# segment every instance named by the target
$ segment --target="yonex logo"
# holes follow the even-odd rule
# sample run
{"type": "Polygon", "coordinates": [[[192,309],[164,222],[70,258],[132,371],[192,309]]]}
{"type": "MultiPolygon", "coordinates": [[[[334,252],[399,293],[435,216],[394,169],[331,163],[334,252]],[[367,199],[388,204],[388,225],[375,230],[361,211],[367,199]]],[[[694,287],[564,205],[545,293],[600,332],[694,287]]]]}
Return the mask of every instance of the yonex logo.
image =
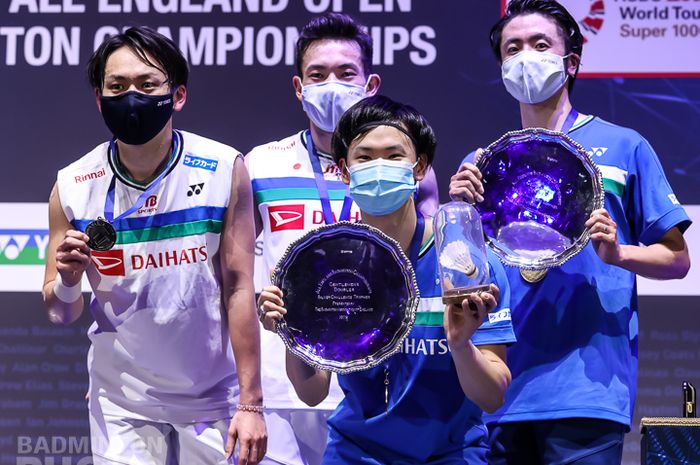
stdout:
{"type": "Polygon", "coordinates": [[[304,229],[304,205],[284,205],[282,206],[272,206],[268,208],[268,213],[270,221],[270,227],[272,232],[280,230],[300,230],[304,229]]]}
{"type": "Polygon", "coordinates": [[[591,154],[597,156],[601,156],[605,154],[608,150],[608,148],[606,147],[592,147],[591,154]]]}
{"type": "Polygon", "coordinates": [[[676,195],[674,194],[669,194],[668,197],[672,204],[676,205],[680,205],[680,203],[677,199],[676,195]]]}
{"type": "Polygon", "coordinates": [[[190,185],[187,194],[187,196],[190,197],[194,195],[199,195],[202,191],[204,184],[205,183],[198,183],[200,184],[190,185]]]}
{"type": "Polygon", "coordinates": [[[125,270],[123,250],[118,249],[101,252],[92,251],[91,258],[100,274],[108,276],[125,276],[125,270]]]}

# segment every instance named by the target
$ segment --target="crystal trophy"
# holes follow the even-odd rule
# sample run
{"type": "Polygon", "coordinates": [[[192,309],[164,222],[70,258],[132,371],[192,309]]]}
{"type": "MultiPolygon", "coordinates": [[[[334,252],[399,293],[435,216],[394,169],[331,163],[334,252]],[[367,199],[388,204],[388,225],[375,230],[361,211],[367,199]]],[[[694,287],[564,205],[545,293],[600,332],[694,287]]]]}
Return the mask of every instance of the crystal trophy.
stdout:
{"type": "Polygon", "coordinates": [[[472,206],[465,202],[450,202],[440,207],[433,220],[436,245],[440,274],[440,281],[442,289],[443,302],[447,304],[460,304],[469,294],[488,291],[490,282],[488,259],[482,226],[478,211],[472,206]]]}

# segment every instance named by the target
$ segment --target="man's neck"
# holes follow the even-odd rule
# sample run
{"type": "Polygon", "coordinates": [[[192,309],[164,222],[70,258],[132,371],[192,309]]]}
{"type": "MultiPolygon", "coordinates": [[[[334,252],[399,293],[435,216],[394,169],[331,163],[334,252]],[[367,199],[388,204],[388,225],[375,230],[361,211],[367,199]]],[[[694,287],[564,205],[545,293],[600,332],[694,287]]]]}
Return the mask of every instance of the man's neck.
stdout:
{"type": "Polygon", "coordinates": [[[520,104],[521,118],[522,128],[532,128],[536,127],[554,130],[561,130],[572,107],[569,98],[567,89],[564,86],[561,91],[557,93],[544,102],[537,104],[520,104]]]}
{"type": "Polygon", "coordinates": [[[164,166],[166,161],[169,156],[172,145],[172,123],[168,122],[161,132],[145,144],[141,145],[129,145],[117,140],[118,152],[118,158],[121,165],[127,172],[130,178],[138,183],[145,184],[153,180],[164,166]]]}
{"type": "Polygon", "coordinates": [[[312,140],[317,151],[323,152],[328,154],[332,154],[331,143],[332,138],[332,134],[322,130],[316,126],[313,122],[310,122],[310,131],[312,140]]]}
{"type": "Polygon", "coordinates": [[[398,241],[405,253],[410,255],[410,249],[411,243],[417,222],[416,208],[412,198],[396,211],[388,215],[378,216],[373,216],[361,211],[363,222],[377,228],[390,237],[398,241]]]}

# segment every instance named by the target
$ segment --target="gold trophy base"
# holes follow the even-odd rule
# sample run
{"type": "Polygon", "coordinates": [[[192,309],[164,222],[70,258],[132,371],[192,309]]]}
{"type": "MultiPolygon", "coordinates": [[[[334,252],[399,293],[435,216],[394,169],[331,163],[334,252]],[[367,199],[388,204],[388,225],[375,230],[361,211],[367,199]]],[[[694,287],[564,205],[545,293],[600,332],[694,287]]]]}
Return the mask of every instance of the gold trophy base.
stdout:
{"type": "Polygon", "coordinates": [[[466,288],[451,289],[444,292],[442,298],[443,303],[449,305],[461,305],[462,301],[470,295],[486,292],[491,293],[490,285],[483,285],[481,286],[466,288]]]}

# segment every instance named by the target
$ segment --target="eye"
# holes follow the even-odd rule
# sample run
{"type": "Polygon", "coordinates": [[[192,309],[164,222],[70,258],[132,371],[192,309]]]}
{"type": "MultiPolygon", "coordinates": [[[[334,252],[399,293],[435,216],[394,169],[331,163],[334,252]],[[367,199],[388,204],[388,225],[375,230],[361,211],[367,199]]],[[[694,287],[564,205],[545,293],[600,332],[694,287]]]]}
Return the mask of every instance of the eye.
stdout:
{"type": "Polygon", "coordinates": [[[108,89],[113,92],[118,92],[122,90],[123,90],[123,85],[119,83],[112,83],[108,85],[107,88],[108,89]]]}
{"type": "Polygon", "coordinates": [[[315,71],[307,74],[307,78],[308,78],[314,81],[321,81],[325,79],[325,77],[321,72],[315,71]]]}
{"type": "Polygon", "coordinates": [[[351,79],[357,76],[357,72],[356,72],[353,70],[347,70],[343,72],[342,71],[341,77],[345,79],[351,79]]]}
{"type": "Polygon", "coordinates": [[[506,55],[507,55],[511,56],[516,54],[520,51],[518,47],[514,45],[511,45],[507,47],[505,51],[506,55]]]}
{"type": "Polygon", "coordinates": [[[535,49],[539,51],[543,51],[549,49],[550,47],[548,46],[550,45],[545,42],[539,42],[535,45],[535,49]]]}
{"type": "Polygon", "coordinates": [[[391,154],[387,157],[391,160],[402,160],[404,157],[404,155],[400,153],[394,153],[392,154],[391,154]]]}

